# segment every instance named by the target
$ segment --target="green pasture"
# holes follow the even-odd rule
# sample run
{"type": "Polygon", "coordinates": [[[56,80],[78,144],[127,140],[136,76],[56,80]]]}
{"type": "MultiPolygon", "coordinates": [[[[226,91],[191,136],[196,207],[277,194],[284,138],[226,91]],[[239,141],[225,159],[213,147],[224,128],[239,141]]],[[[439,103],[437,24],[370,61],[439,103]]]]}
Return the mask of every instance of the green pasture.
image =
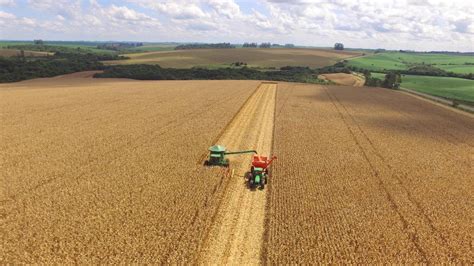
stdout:
{"type": "Polygon", "coordinates": [[[474,73],[474,56],[467,55],[445,54],[417,53],[399,52],[386,52],[382,53],[378,53],[373,55],[349,59],[349,65],[352,66],[364,68],[373,71],[400,70],[406,70],[413,66],[422,64],[431,65],[444,70],[463,74],[474,73]]]}

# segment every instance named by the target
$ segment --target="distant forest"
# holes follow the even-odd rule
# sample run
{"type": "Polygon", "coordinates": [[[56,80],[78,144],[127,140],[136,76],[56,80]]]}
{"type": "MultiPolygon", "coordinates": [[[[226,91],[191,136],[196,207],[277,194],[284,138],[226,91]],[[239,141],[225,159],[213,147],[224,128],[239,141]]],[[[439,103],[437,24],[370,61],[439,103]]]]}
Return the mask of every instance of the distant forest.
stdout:
{"type": "Polygon", "coordinates": [[[85,49],[78,49],[66,47],[33,44],[29,45],[9,46],[8,48],[12,49],[50,52],[55,54],[50,56],[40,57],[28,57],[24,56],[8,57],[0,57],[0,82],[12,82],[35,78],[45,77],[49,77],[82,71],[91,70],[101,70],[105,66],[99,61],[106,60],[118,60],[124,58],[115,54],[105,53],[92,53],[85,49]]]}
{"type": "Polygon", "coordinates": [[[307,67],[286,67],[273,71],[262,71],[255,69],[246,67],[238,68],[232,68],[210,69],[196,67],[189,69],[162,68],[158,65],[120,65],[108,67],[103,73],[98,73],[93,77],[102,78],[126,78],[142,80],[262,80],[283,81],[294,82],[317,83],[327,83],[318,79],[315,71],[307,67]]]}
{"type": "Polygon", "coordinates": [[[197,43],[195,44],[185,44],[179,45],[175,47],[175,50],[179,50],[196,49],[229,49],[236,48],[235,46],[229,43],[224,43],[206,44],[207,43],[201,44],[197,43]]]}

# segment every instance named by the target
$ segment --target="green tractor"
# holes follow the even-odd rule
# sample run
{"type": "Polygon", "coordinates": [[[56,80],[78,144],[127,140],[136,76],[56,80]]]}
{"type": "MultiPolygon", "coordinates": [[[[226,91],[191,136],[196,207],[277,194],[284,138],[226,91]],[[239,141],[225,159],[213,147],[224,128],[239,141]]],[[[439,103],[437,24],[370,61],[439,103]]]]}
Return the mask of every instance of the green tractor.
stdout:
{"type": "Polygon", "coordinates": [[[267,170],[259,167],[252,167],[252,168],[251,172],[248,172],[247,180],[248,188],[252,190],[256,189],[258,186],[262,191],[267,183],[268,174],[267,170]]]}
{"type": "Polygon", "coordinates": [[[214,145],[208,149],[209,151],[209,159],[204,162],[205,167],[206,166],[218,166],[229,167],[229,159],[226,158],[226,155],[244,154],[247,153],[258,153],[254,150],[250,150],[240,151],[233,152],[227,151],[225,147],[221,145],[214,145]]]}
{"type": "Polygon", "coordinates": [[[258,187],[263,190],[268,181],[269,173],[268,169],[271,164],[277,157],[273,156],[270,158],[266,156],[258,155],[253,156],[252,164],[250,172],[248,172],[246,176],[247,182],[248,187],[253,190],[258,187]]]}

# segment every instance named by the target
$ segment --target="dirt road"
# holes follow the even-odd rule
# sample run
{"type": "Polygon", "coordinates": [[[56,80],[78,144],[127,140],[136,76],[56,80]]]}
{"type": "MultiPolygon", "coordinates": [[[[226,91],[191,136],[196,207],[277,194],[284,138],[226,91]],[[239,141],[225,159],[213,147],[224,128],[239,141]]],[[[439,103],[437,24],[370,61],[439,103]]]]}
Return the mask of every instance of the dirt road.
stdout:
{"type": "Polygon", "coordinates": [[[320,75],[320,78],[330,80],[340,85],[351,86],[356,87],[360,87],[364,86],[365,80],[363,77],[354,74],[338,73],[334,73],[330,74],[326,74],[320,75]]]}
{"type": "MultiPolygon", "coordinates": [[[[198,261],[203,264],[259,264],[260,260],[264,229],[264,219],[266,199],[266,190],[250,191],[245,185],[245,173],[249,170],[252,155],[239,155],[231,157],[231,168],[234,173],[231,179],[214,223],[205,242],[198,261]]],[[[240,150],[255,149],[259,154],[267,155],[271,153],[276,93],[277,84],[267,84],[263,83],[257,90],[237,115],[217,143],[224,145],[231,151],[240,150]]]]}

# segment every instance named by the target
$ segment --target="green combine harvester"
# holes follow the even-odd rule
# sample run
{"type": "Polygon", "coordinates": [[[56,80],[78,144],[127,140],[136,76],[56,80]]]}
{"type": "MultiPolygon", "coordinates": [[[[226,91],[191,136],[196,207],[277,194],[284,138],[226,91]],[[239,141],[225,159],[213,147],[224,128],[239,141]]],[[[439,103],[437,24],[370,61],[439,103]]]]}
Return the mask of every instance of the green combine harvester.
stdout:
{"type": "Polygon", "coordinates": [[[229,167],[229,159],[226,158],[226,155],[232,155],[241,154],[252,153],[256,154],[258,153],[254,150],[248,150],[231,152],[227,150],[224,146],[220,145],[214,145],[208,149],[209,151],[209,159],[205,161],[204,165],[207,166],[216,166],[229,167]]]}

